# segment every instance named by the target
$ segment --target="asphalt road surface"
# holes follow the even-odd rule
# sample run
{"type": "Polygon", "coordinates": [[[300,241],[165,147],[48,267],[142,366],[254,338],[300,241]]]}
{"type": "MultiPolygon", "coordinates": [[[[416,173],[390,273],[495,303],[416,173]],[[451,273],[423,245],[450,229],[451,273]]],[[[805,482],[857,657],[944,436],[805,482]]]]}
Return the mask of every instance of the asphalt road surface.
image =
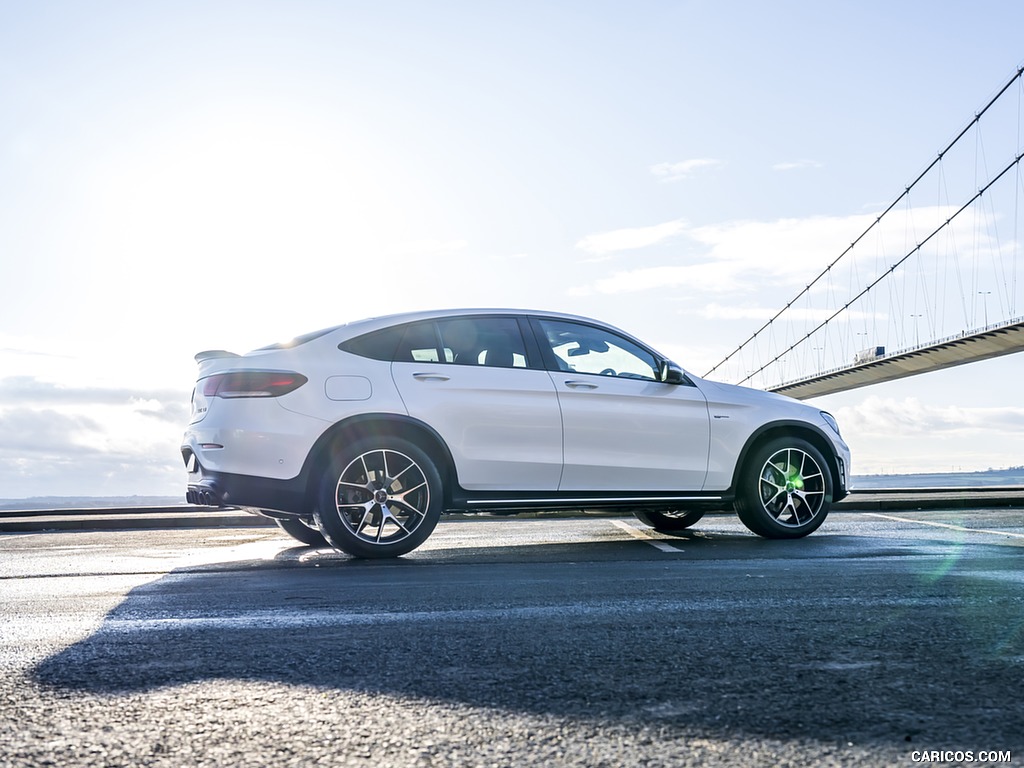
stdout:
{"type": "Polygon", "coordinates": [[[301,549],[274,528],[0,534],[0,766],[711,766],[1024,764],[1024,513],[1017,509],[970,512],[835,513],[818,533],[798,542],[768,542],[749,535],[732,516],[709,516],[686,538],[663,537],[630,518],[444,521],[425,546],[397,562],[354,561],[328,550],[301,549]]]}

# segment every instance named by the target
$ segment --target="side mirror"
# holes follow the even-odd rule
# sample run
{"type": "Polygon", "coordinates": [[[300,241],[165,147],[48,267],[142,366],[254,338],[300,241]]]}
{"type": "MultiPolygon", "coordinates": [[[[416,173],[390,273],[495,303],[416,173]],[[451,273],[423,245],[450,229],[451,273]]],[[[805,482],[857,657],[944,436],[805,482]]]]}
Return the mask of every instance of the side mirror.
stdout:
{"type": "Polygon", "coordinates": [[[672,384],[683,384],[686,380],[685,373],[680,367],[670,361],[663,361],[661,365],[660,378],[662,382],[672,384]]]}

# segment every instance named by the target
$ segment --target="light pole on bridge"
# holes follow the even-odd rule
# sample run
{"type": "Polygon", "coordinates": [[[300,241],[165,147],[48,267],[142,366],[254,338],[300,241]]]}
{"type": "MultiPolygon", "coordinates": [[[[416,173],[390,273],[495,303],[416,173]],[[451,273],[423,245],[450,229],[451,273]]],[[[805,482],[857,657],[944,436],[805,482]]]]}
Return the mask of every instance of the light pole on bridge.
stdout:
{"type": "Polygon", "coordinates": [[[910,317],[914,320],[915,332],[915,347],[920,347],[919,336],[918,321],[924,314],[911,314],[910,317]]]}
{"type": "Polygon", "coordinates": [[[980,291],[977,293],[983,297],[984,307],[984,327],[987,328],[988,326],[987,301],[987,296],[991,295],[992,291],[980,291]]]}

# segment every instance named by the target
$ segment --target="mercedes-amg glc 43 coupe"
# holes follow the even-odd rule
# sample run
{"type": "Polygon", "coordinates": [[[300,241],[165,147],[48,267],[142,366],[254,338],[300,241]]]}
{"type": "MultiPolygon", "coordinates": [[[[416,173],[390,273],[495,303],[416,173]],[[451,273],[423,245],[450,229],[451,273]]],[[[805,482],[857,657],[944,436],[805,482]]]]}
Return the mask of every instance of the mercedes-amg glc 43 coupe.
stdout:
{"type": "Polygon", "coordinates": [[[426,541],[443,513],[454,511],[514,512],[551,509],[624,510],[663,533],[677,533],[695,524],[706,511],[733,508],[750,531],[768,538],[801,538],[821,526],[833,502],[845,497],[850,453],[831,414],[784,396],[700,379],[628,333],[601,322],[561,313],[489,309],[422,312],[368,319],[320,331],[244,354],[214,351],[198,353],[199,374],[181,450],[188,473],[187,500],[193,503],[238,506],[275,519],[284,530],[305,544],[329,545],[359,558],[392,557],[407,553],[426,541]]]}

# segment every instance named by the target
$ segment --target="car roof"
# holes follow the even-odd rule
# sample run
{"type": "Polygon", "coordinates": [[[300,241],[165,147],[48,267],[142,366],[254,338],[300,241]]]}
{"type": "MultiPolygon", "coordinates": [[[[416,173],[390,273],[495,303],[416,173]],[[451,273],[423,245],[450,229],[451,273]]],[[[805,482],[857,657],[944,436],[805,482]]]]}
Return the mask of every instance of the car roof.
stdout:
{"type": "Polygon", "coordinates": [[[286,342],[266,346],[254,351],[267,351],[290,348],[310,340],[319,339],[330,335],[333,343],[350,339],[364,334],[398,325],[420,321],[473,316],[526,316],[559,319],[596,325],[610,329],[638,342],[636,337],[608,323],[591,318],[562,312],[509,308],[450,308],[446,309],[424,310],[385,315],[357,320],[306,334],[286,342]]]}
{"type": "Polygon", "coordinates": [[[349,329],[356,335],[374,330],[417,321],[443,319],[454,317],[479,316],[492,315],[496,316],[507,315],[549,317],[595,324],[611,327],[606,323],[591,318],[558,312],[510,308],[452,308],[399,313],[354,321],[337,328],[349,329]]]}

